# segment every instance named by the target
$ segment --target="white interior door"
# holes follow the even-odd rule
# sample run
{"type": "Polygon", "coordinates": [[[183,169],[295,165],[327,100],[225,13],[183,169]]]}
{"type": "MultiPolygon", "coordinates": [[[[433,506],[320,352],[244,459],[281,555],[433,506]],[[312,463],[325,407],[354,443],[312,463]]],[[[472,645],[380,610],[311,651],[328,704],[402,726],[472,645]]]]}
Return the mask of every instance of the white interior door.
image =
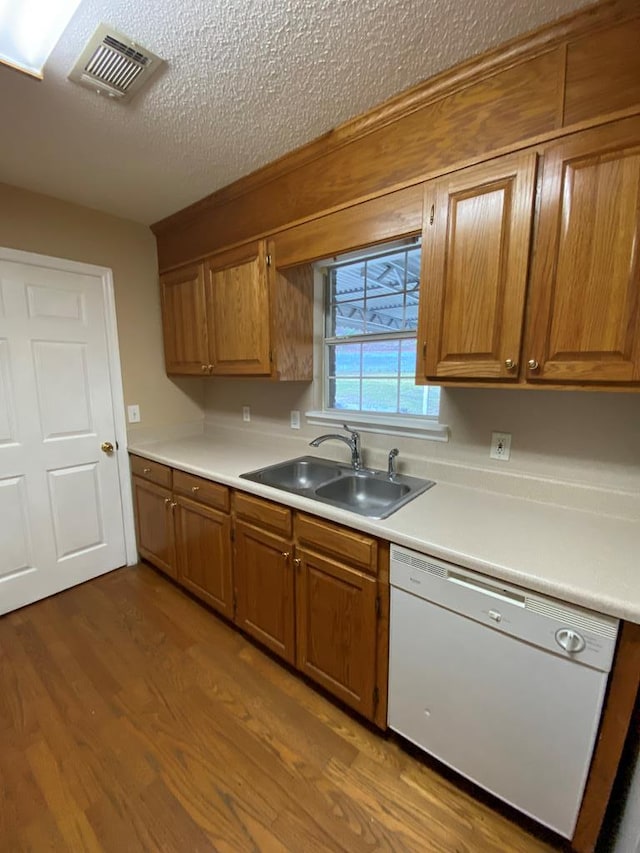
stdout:
{"type": "Polygon", "coordinates": [[[101,276],[49,267],[43,257],[40,265],[0,259],[0,612],[7,612],[105,572],[126,563],[121,487],[116,454],[101,451],[101,442],[116,443],[107,335],[105,295],[101,276]]]}

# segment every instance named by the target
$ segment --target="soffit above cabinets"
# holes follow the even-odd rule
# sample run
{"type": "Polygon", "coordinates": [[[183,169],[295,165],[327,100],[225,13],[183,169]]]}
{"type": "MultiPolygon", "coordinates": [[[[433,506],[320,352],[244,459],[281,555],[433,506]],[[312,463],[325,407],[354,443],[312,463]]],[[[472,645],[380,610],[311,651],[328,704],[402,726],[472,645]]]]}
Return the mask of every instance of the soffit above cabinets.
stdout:
{"type": "Polygon", "coordinates": [[[0,135],[0,180],[144,223],[157,221],[434,74],[517,35],[587,5],[587,0],[449,0],[441,2],[414,0],[263,0],[249,5],[243,0],[187,0],[183,4],[170,0],[84,0],[44,68],[44,81],[33,80],[6,67],[0,67],[3,118],[11,132],[0,135]],[[166,59],[166,64],[128,105],[74,85],[66,78],[87,40],[102,21],[166,59]]]}

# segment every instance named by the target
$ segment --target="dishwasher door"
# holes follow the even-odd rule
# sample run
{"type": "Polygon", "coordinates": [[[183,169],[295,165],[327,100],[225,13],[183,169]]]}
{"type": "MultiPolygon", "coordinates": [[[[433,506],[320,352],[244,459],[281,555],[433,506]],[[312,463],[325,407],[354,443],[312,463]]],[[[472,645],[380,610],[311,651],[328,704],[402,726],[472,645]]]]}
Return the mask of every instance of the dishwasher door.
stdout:
{"type": "MultiPolygon", "coordinates": [[[[608,673],[576,661],[574,655],[558,654],[505,632],[514,631],[524,615],[545,621],[541,634],[554,640],[558,625],[547,617],[524,613],[525,605],[513,605],[505,598],[493,598],[472,590],[466,582],[460,589],[466,611],[472,611],[477,597],[478,619],[469,616],[392,585],[388,722],[393,729],[459,773],[568,839],[573,835],[595,742],[608,673]],[[501,616],[499,623],[491,623],[497,613],[501,616]]],[[[407,580],[419,581],[420,573],[403,566],[407,580]]],[[[434,578],[434,585],[447,583],[447,577],[434,578]]],[[[451,585],[446,594],[459,591],[451,585]]]]}

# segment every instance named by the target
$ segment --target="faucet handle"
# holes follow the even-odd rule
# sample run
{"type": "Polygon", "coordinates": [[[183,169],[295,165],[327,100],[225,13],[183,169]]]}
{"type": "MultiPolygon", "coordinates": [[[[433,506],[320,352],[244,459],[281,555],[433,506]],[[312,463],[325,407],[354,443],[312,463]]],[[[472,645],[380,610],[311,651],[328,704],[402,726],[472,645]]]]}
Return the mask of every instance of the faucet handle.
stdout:
{"type": "Polygon", "coordinates": [[[388,479],[392,479],[396,476],[395,465],[395,459],[399,453],[399,448],[394,448],[389,451],[388,458],[388,479]]]}

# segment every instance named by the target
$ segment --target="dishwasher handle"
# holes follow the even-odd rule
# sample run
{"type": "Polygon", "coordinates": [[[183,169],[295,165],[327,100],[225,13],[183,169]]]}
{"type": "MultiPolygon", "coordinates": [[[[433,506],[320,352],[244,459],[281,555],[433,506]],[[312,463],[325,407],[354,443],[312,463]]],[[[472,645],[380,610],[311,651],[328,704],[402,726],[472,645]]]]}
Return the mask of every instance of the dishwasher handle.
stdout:
{"type": "Polygon", "coordinates": [[[447,580],[453,583],[473,591],[510,604],[519,607],[525,608],[525,597],[509,590],[486,583],[475,578],[472,579],[465,575],[459,574],[453,571],[449,570],[447,574],[447,580]]]}

